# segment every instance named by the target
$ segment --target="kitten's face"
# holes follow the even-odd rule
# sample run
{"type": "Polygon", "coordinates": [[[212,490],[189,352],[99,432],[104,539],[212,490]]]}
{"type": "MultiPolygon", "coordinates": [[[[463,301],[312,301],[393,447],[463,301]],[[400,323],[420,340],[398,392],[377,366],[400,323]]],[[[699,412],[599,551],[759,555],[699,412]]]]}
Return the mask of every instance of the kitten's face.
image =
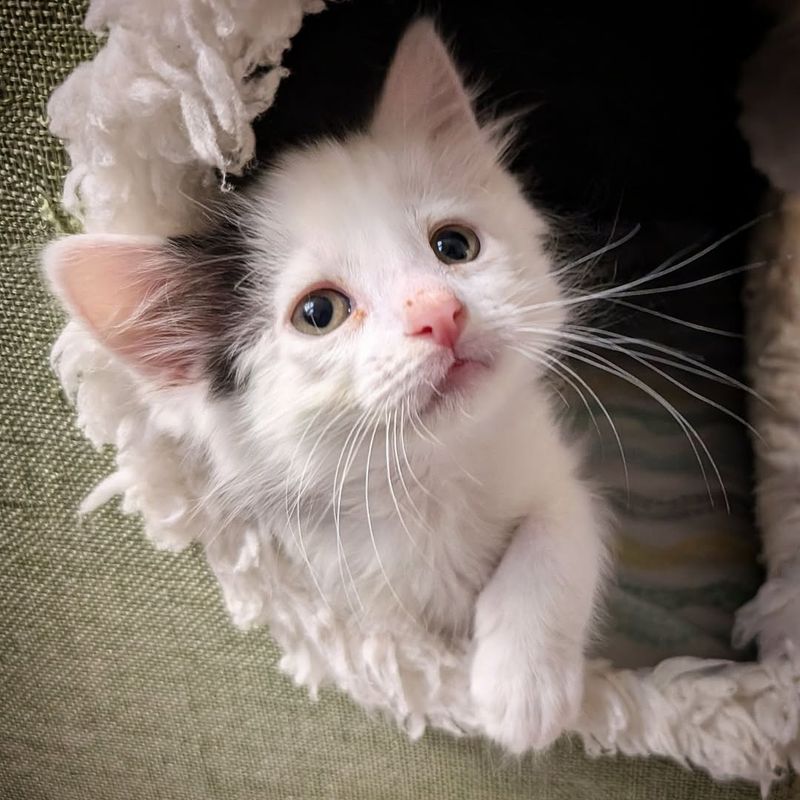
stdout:
{"type": "Polygon", "coordinates": [[[395,411],[424,414],[436,411],[437,422],[460,407],[470,408],[501,382],[509,392],[513,360],[507,347],[519,337],[514,328],[523,322],[514,312],[520,304],[553,300],[556,294],[541,247],[543,224],[502,169],[491,163],[477,170],[431,157],[424,147],[408,150],[370,134],[346,142],[321,145],[288,156],[276,173],[266,176],[250,214],[257,252],[283,254],[273,277],[272,324],[248,355],[249,394],[256,399],[274,395],[273,404],[288,405],[305,415],[316,406],[327,405],[331,414],[346,410],[392,417],[395,411]]]}
{"type": "Polygon", "coordinates": [[[244,412],[238,423],[241,435],[269,453],[294,451],[309,429],[351,430],[356,421],[389,426],[399,418],[424,418],[426,427],[458,429],[536,377],[534,365],[516,351],[534,343],[546,348],[561,322],[557,288],[542,248],[545,225],[503,166],[498,138],[478,124],[458,74],[429,22],[415,24],[401,41],[368,130],[340,142],[325,142],[287,153],[238,206],[236,225],[244,234],[244,252],[234,264],[231,258],[156,240],[77,237],[55,244],[47,256],[56,290],[105,345],[161,384],[209,382],[215,365],[234,351],[235,397],[231,406],[244,412]]]}
{"type": "Polygon", "coordinates": [[[438,38],[426,27],[419,42],[411,31],[401,43],[370,129],[343,142],[327,142],[288,154],[256,189],[246,225],[262,262],[272,261],[271,326],[246,359],[251,402],[284,410],[275,420],[342,414],[348,422],[359,413],[391,422],[395,414],[426,415],[428,427],[453,424],[500,394],[512,392],[535,375],[534,366],[511,348],[525,339],[542,342],[542,337],[518,330],[527,322],[552,331],[559,327],[558,291],[543,250],[544,224],[501,163],[498,144],[476,121],[465,92],[438,38]],[[520,314],[522,306],[551,304],[535,313],[520,314]]]}

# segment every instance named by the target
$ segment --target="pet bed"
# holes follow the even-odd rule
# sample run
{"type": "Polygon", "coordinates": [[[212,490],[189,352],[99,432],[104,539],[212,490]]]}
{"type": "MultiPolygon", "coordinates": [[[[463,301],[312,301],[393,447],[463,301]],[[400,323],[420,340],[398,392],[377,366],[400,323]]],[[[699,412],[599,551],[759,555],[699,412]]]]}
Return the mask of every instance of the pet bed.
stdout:
{"type": "MultiPolygon", "coordinates": [[[[767,579],[757,597],[738,618],[741,639],[760,637],[761,661],[735,664],[727,639],[733,607],[753,593],[755,551],[747,511],[747,463],[729,421],[699,406],[685,412],[722,454],[731,471],[732,514],[697,501],[707,490],[690,466],[652,458],[652,453],[681,453],[673,430],[617,387],[611,413],[648,446],[633,456],[637,478],[629,494],[606,447],[597,463],[622,501],[621,577],[611,601],[616,624],[608,646],[642,669],[626,669],[599,659],[591,664],[585,708],[576,732],[591,754],[661,755],[701,767],[720,779],[743,777],[766,787],[798,758],[798,663],[794,651],[798,614],[791,614],[798,581],[789,510],[760,493],[760,521],[765,540],[767,579]],[[701,653],[709,658],[684,657],[681,652],[701,653]]],[[[91,4],[86,25],[111,32],[93,61],[79,66],[54,95],[49,108],[53,133],[66,140],[72,165],[64,188],[64,205],[88,231],[174,233],[192,225],[196,200],[206,201],[220,189],[215,172],[238,171],[253,154],[252,120],[270,104],[281,75],[280,67],[253,75],[256,64],[276,64],[305,13],[323,11],[317,2],[236,3],[187,2],[171,6],[141,2],[91,4]]],[[[141,514],[148,537],[159,547],[178,550],[198,540],[221,586],[229,614],[242,627],[267,624],[282,653],[279,667],[312,691],[330,682],[364,705],[388,710],[413,737],[429,726],[476,734],[466,694],[463,655],[433,639],[412,641],[381,635],[362,640],[345,622],[322,615],[303,576],[234,525],[204,543],[199,527],[215,530],[212,507],[203,527],[186,512],[203,493],[202,466],[186,461],[158,411],[144,402],[129,374],[94,347],[78,327],[70,323],[59,339],[53,355],[63,385],[76,399],[79,424],[95,445],[115,445],[114,469],[82,504],[88,512],[121,493],[124,511],[141,514]]],[[[758,354],[781,344],[793,321],[790,297],[783,293],[783,316],[767,327],[753,321],[754,384],[777,405],[787,388],[768,371],[784,357],[761,363],[758,354]]],[[[787,459],[759,447],[761,487],[784,485],[787,459]]],[[[71,481],[61,466],[29,462],[12,479],[21,488],[37,472],[53,481],[71,481]]],[[[786,218],[769,239],[774,252],[785,253],[793,233],[791,200],[786,201],[786,218]]],[[[772,307],[770,279],[753,280],[754,309],[772,307]]],[[[185,622],[198,593],[182,600],[178,586],[169,596],[185,622]]],[[[753,414],[761,432],[774,422],[771,409],[753,414]]],[[[88,456],[78,440],[72,441],[74,463],[88,456]]],[[[42,209],[53,224],[65,225],[51,205],[42,209]]],[[[314,713],[293,695],[297,716],[314,713]]],[[[777,444],[789,448],[792,437],[776,433],[777,444]]],[[[121,626],[130,625],[135,608],[120,616],[121,626]]],[[[790,400],[778,420],[792,420],[790,400]]],[[[73,502],[83,478],[69,485],[73,502]]],[[[210,657],[198,643],[197,661],[210,657]]]]}

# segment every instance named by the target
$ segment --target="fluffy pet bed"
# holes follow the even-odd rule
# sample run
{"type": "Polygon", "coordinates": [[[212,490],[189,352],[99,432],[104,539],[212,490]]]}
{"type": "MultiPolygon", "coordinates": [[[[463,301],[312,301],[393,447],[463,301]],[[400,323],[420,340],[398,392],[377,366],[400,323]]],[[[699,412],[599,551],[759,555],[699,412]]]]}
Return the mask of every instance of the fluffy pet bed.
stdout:
{"type": "MultiPolygon", "coordinates": [[[[590,662],[583,712],[575,731],[590,754],[661,755],[705,769],[717,779],[746,778],[765,789],[789,767],[800,767],[800,653],[800,558],[796,483],[800,450],[800,273],[800,205],[797,172],[780,137],[773,134],[775,111],[786,98],[761,103],[758,87],[771,66],[769,53],[785,54],[785,40],[777,33],[765,45],[767,55],[754,62],[744,93],[749,108],[744,127],[755,144],[756,160],[785,194],[781,218],[773,215],[761,234],[773,265],[753,273],[750,289],[750,368],[753,385],[772,405],[753,405],[752,418],[762,437],[755,442],[758,465],[757,505],[767,577],[757,597],[740,611],[735,630],[738,641],[758,640],[760,660],[741,664],[725,658],[670,657],[651,668],[623,669],[601,659],[590,662]]],[[[95,60],[80,66],[53,95],[49,107],[52,132],[66,142],[72,165],[64,190],[64,205],[88,232],[172,234],[192,229],[199,207],[225,187],[225,175],[239,173],[254,153],[253,120],[271,104],[283,72],[280,59],[305,14],[324,11],[322,0],[179,0],[93,0],[85,23],[90,30],[109,34],[95,60]]],[[[386,710],[414,738],[431,725],[459,734],[479,734],[467,692],[467,642],[449,646],[435,638],[405,631],[364,631],[324,609],[305,572],[286,561],[265,536],[234,521],[224,525],[207,497],[204,465],[181,446],[183,419],[144,395],[131,373],[101,349],[72,321],[54,346],[53,361],[66,391],[75,398],[80,426],[96,446],[114,445],[118,468],[87,497],[81,511],[90,512],[120,493],[126,512],[140,514],[155,546],[179,551],[195,541],[204,548],[234,623],[242,628],[266,624],[283,652],[281,668],[313,694],[322,683],[334,684],[364,706],[386,710]]]]}

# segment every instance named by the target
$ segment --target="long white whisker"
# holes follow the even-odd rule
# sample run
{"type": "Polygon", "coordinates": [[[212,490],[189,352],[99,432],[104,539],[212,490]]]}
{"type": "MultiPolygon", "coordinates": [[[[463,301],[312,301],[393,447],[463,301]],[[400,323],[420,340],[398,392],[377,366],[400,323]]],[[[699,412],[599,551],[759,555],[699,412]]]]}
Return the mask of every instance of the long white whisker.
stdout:
{"type": "Polygon", "coordinates": [[[669,413],[685,434],[694,454],[705,483],[711,505],[714,506],[714,501],[706,471],[697,446],[699,444],[703,453],[708,460],[714,472],[722,493],[727,510],[731,511],[727,492],[718,467],[707,446],[697,431],[675,407],[659,393],[643,381],[617,365],[600,355],[573,344],[566,344],[565,346],[571,357],[596,368],[604,370],[627,381],[651,397],[669,413]]]}
{"type": "Polygon", "coordinates": [[[428,440],[433,442],[440,446],[444,446],[442,442],[424,423],[418,411],[414,409],[410,409],[411,414],[410,419],[413,425],[416,418],[416,422],[427,435],[429,437],[428,440]]]}
{"type": "Polygon", "coordinates": [[[623,284],[588,292],[582,292],[576,295],[516,307],[511,311],[512,315],[522,315],[532,311],[539,311],[550,308],[564,308],[577,306],[598,300],[605,300],[609,298],[624,298],[635,297],[653,294],[663,294],[693,288],[713,282],[764,266],[769,262],[761,261],[733,268],[713,275],[676,285],[643,289],[632,289],[645,281],[659,277],[664,273],[648,276],[623,284]]]}
{"type": "MultiPolygon", "coordinates": [[[[327,433],[344,415],[344,411],[341,411],[328,422],[320,433],[306,458],[297,487],[295,501],[290,509],[288,505],[288,491],[285,491],[284,496],[287,513],[287,519],[297,510],[305,488],[306,488],[305,479],[307,471],[322,440],[327,433]]],[[[287,486],[290,475],[290,471],[294,462],[297,453],[308,430],[307,427],[293,454],[289,469],[287,469],[287,486]]],[[[312,420],[312,425],[319,415],[319,411],[312,420]]]]}
{"type": "Polygon", "coordinates": [[[359,446],[363,438],[359,439],[361,430],[365,428],[368,417],[368,412],[363,412],[352,426],[343,444],[334,474],[332,499],[334,523],[336,537],[338,565],[343,588],[348,603],[356,619],[359,615],[354,609],[348,588],[348,581],[363,614],[365,609],[357,589],[355,580],[346,557],[341,534],[341,506],[343,489],[355,447],[359,446]]]}
{"type": "MultiPolygon", "coordinates": [[[[551,307],[573,306],[593,300],[611,297],[622,297],[662,292],[667,289],[654,289],[632,293],[631,290],[682,269],[695,262],[741,233],[751,228],[771,216],[773,212],[766,212],[736,228],[693,254],[674,263],[675,256],[666,260],[651,271],[640,277],[618,286],[613,286],[572,297],[517,307],[513,313],[519,313],[551,307]]],[[[755,264],[737,268],[705,278],[676,287],[666,287],[671,291],[688,288],[710,282],[760,266],[767,262],[756,262],[755,264]]],[[[555,277],[564,268],[560,268],[548,274],[555,277]]],[[[686,248],[677,254],[679,258],[692,248],[686,248]]]]}
{"type": "MultiPolygon", "coordinates": [[[[567,330],[558,332],[548,332],[546,328],[534,331],[544,335],[550,335],[554,338],[575,341],[622,353],[656,373],[689,395],[714,408],[744,426],[755,436],[760,438],[760,435],[750,423],[726,407],[692,389],[647,360],[639,353],[593,336],[580,335],[571,333],[567,330]]],[[[691,372],[696,371],[676,362],[666,362],[671,366],[691,372]]],[[[731,378],[727,380],[738,388],[748,388],[731,378]]],[[[647,356],[653,360],[661,360],[656,357],[647,356]]],[[[698,362],[693,362],[701,367],[706,367],[698,362]]],[[[691,362],[690,357],[685,358],[691,362]]]]}
{"type": "Polygon", "coordinates": [[[418,426],[415,421],[413,414],[409,407],[409,413],[408,417],[409,421],[417,436],[424,442],[430,445],[436,444],[428,437],[424,433],[418,426]]]}
{"type": "Polygon", "coordinates": [[[440,398],[444,396],[442,392],[436,387],[434,383],[430,381],[426,381],[427,384],[436,395],[440,398]]]}
{"type": "Polygon", "coordinates": [[[393,596],[401,610],[412,619],[414,619],[413,615],[408,612],[399,596],[395,590],[390,580],[380,555],[375,536],[371,515],[369,496],[370,463],[379,422],[379,420],[376,420],[372,429],[372,433],[369,442],[366,459],[364,493],[365,509],[368,528],[371,541],[379,569],[390,592],[393,596]]]}
{"type": "Polygon", "coordinates": [[[573,270],[576,267],[593,260],[597,260],[605,254],[621,247],[637,235],[641,229],[641,225],[637,223],[630,232],[614,242],[610,242],[591,252],[567,263],[550,272],[550,277],[557,277],[565,272],[573,270]]]}
{"type": "Polygon", "coordinates": [[[607,302],[663,319],[672,323],[705,333],[731,338],[742,339],[743,335],[737,332],[724,330],[684,320],[669,314],[642,305],[636,304],[620,298],[608,297],[610,298],[602,298],[607,302]]]}
{"type": "Polygon", "coordinates": [[[323,411],[325,407],[320,407],[316,413],[312,417],[298,441],[294,449],[288,466],[286,472],[286,476],[284,482],[284,503],[287,516],[287,521],[291,516],[289,501],[289,490],[290,480],[294,465],[301,446],[311,428],[323,411]]]}
{"type": "MultiPolygon", "coordinates": [[[[581,389],[568,375],[561,371],[562,364],[556,356],[543,348],[536,348],[532,345],[527,344],[523,346],[508,345],[511,349],[532,360],[536,363],[541,363],[545,368],[550,370],[561,380],[568,384],[573,391],[578,395],[588,414],[599,437],[603,437],[596,417],[586,397],[581,389]],[[538,356],[539,362],[531,356],[538,356]]],[[[559,392],[560,397],[569,407],[569,401],[559,392]]],[[[558,391],[557,387],[552,387],[558,391]]]]}
{"type": "MultiPolygon", "coordinates": [[[[547,360],[551,369],[569,384],[578,394],[585,406],[602,442],[602,436],[596,419],[589,404],[580,388],[568,376],[576,380],[588,391],[603,414],[614,436],[620,456],[625,478],[626,491],[630,499],[630,484],[628,464],[625,452],[619,432],[608,409],[590,385],[574,370],[545,351],[537,348],[534,352],[538,356],[547,360]],[[560,371],[565,370],[567,375],[560,371]]],[[[527,350],[520,347],[515,349],[523,355],[527,355],[527,350]]]]}
{"type": "MultiPolygon", "coordinates": [[[[404,462],[412,479],[419,489],[430,499],[438,504],[440,502],[427,487],[422,484],[411,466],[406,449],[404,423],[406,417],[404,414],[400,419],[400,443],[404,462]]],[[[410,414],[410,404],[408,418],[413,427],[413,419],[410,414]]]]}
{"type": "Polygon", "coordinates": [[[679,284],[675,284],[664,287],[653,287],[631,291],[624,289],[614,294],[622,298],[645,296],[655,294],[664,294],[705,285],[729,277],[763,267],[769,263],[765,261],[758,261],[736,267],[708,276],[679,284]]]}
{"type": "MultiPolygon", "coordinates": [[[[568,326],[564,329],[570,336],[575,335],[589,337],[591,344],[625,353],[630,350],[622,345],[635,345],[667,355],[671,358],[658,357],[638,351],[630,351],[673,367],[738,389],[768,405],[768,401],[743,382],[694,358],[679,350],[648,340],[583,326],[568,326]]],[[[539,333],[546,333],[545,329],[535,329],[539,333]]]]}
{"type": "MultiPolygon", "coordinates": [[[[395,463],[399,479],[405,495],[420,525],[429,533],[433,533],[426,518],[424,516],[417,505],[406,483],[401,464],[398,442],[398,417],[400,423],[399,430],[400,440],[404,448],[402,424],[406,401],[403,400],[402,409],[399,413],[396,408],[394,414],[393,426],[394,438],[394,446],[393,450],[395,463]]],[[[412,470],[404,453],[406,464],[410,471],[412,470]]]]}
{"type": "Polygon", "coordinates": [[[629,355],[635,354],[650,361],[654,361],[726,386],[735,388],[747,394],[767,406],[772,407],[771,403],[751,387],[723,372],[678,351],[644,340],[603,333],[604,339],[596,340],[592,338],[592,345],[629,355]],[[631,349],[627,346],[622,346],[629,343],[661,352],[669,353],[673,358],[667,358],[631,349]]]}
{"type": "MultiPolygon", "coordinates": [[[[667,260],[650,272],[626,284],[626,288],[633,288],[682,269],[702,258],[709,253],[715,250],[741,233],[750,229],[771,215],[771,212],[767,212],[743,224],[726,234],[720,237],[692,255],[670,264],[674,257],[667,260]]],[[[681,253],[685,252],[690,248],[686,248],[681,253]]]]}
{"type": "MultiPolygon", "coordinates": [[[[420,547],[407,525],[401,510],[394,488],[391,471],[390,454],[390,424],[389,410],[386,411],[385,432],[385,456],[387,480],[390,494],[401,526],[405,532],[413,548],[423,559],[428,567],[432,568],[425,554],[420,547]]],[[[392,430],[395,437],[396,435],[397,410],[395,408],[394,413],[392,430]]],[[[399,459],[396,459],[399,480],[403,483],[399,467],[399,459]]]]}
{"type": "Polygon", "coordinates": [[[343,415],[340,413],[330,420],[317,438],[305,462],[298,484],[296,501],[294,505],[296,527],[296,533],[292,525],[291,519],[287,519],[289,529],[296,543],[314,584],[327,608],[330,610],[330,605],[322,589],[316,574],[311,564],[303,536],[301,516],[301,500],[305,487],[304,483],[308,468],[321,441],[331,426],[343,415]]]}

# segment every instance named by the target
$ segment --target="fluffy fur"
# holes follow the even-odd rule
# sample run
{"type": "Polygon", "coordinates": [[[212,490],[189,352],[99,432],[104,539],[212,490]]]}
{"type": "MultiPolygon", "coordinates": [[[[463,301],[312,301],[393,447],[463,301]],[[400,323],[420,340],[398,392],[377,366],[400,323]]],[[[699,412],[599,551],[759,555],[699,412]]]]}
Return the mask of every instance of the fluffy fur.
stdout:
{"type": "Polygon", "coordinates": [[[305,565],[326,607],[373,630],[412,625],[451,639],[472,634],[471,692],[483,730],[513,752],[544,748],[576,720],[584,690],[584,653],[604,564],[604,516],[579,474],[579,456],[561,434],[540,376],[564,319],[563,298],[544,248],[546,226],[502,164],[503,140],[477,122],[456,70],[429,21],[414,24],[401,41],[371,123],[365,132],[339,141],[320,142],[285,154],[219,226],[218,247],[202,246],[195,238],[161,242],[125,237],[76,237],[54,244],[46,256],[55,291],[101,343],[151,382],[153,393],[172,392],[190,415],[186,434],[210,461],[217,499],[228,512],[274,537],[290,561],[305,565]],[[453,348],[407,332],[407,310],[425,294],[457,297],[464,309],[465,329],[453,348]],[[340,329],[323,336],[304,336],[289,323],[297,301],[317,286],[333,286],[350,296],[354,311],[340,329]],[[428,243],[432,231],[449,221],[468,224],[480,238],[480,253],[470,264],[442,265],[428,243]],[[452,370],[464,361],[467,375],[452,385],[452,370]]]}

